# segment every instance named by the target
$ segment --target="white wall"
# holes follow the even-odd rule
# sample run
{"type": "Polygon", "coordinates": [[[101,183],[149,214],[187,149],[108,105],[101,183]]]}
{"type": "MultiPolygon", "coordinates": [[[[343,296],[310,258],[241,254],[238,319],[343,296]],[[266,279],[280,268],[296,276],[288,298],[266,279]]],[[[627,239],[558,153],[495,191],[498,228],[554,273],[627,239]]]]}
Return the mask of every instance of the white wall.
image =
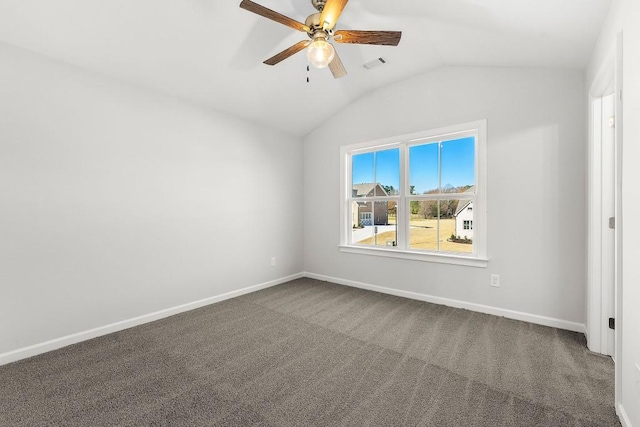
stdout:
{"type": "Polygon", "coordinates": [[[593,54],[587,74],[587,88],[592,84],[618,33],[623,32],[623,122],[622,205],[623,240],[622,259],[622,295],[623,303],[622,321],[617,324],[622,326],[621,385],[618,399],[621,405],[621,413],[627,426],[640,426],[640,373],[635,366],[640,366],[640,267],[640,248],[637,243],[640,239],[640,230],[632,225],[640,215],[640,201],[637,196],[640,185],[640,139],[640,3],[636,0],[614,0],[610,11],[593,54]]]}
{"type": "Polygon", "coordinates": [[[172,307],[281,278],[302,271],[302,148],[300,139],[174,99],[145,91],[0,43],[0,354],[172,307]],[[277,267],[270,267],[271,256],[277,256],[277,267]]]}
{"type": "Polygon", "coordinates": [[[304,164],[305,192],[305,271],[321,275],[532,314],[584,324],[585,288],[585,189],[586,135],[584,81],[581,72],[513,69],[456,67],[440,69],[390,86],[365,96],[339,113],[305,138],[304,164]],[[488,239],[489,268],[476,268],[339,253],[339,146],[394,136],[484,118],[488,119],[488,239]],[[490,288],[490,273],[501,274],[501,288],[490,288]]]}

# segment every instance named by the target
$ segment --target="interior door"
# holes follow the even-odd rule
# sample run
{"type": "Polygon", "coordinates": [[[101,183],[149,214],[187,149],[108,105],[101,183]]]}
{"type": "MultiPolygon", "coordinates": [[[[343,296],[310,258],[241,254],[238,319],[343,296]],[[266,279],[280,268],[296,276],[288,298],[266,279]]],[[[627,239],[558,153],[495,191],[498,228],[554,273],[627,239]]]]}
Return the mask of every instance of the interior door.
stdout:
{"type": "Polygon", "coordinates": [[[602,343],[608,355],[615,356],[615,331],[609,328],[609,318],[615,318],[615,268],[616,264],[615,253],[615,208],[616,202],[615,197],[616,173],[615,166],[616,162],[615,119],[615,95],[611,94],[602,98],[602,217],[602,302],[603,326],[602,343]]]}

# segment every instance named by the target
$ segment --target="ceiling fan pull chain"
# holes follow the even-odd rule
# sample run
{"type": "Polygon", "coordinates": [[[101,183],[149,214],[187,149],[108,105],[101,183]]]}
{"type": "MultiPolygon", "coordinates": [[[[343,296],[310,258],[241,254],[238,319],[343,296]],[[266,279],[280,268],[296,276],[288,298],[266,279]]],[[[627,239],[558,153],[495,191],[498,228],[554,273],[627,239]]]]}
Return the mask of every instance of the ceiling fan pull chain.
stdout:
{"type": "Polygon", "coordinates": [[[309,78],[310,67],[311,66],[307,65],[307,79],[306,77],[307,83],[310,83],[310,76],[309,78]]]}

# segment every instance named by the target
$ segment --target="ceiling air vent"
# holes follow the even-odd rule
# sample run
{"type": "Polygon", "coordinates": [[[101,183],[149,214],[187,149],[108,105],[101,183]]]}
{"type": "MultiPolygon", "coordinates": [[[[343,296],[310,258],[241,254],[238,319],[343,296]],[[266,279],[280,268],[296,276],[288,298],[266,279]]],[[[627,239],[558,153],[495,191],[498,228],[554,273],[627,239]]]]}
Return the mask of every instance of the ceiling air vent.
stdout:
{"type": "Polygon", "coordinates": [[[387,63],[387,60],[382,57],[380,57],[368,62],[362,65],[366,69],[372,69],[378,67],[387,63]]]}

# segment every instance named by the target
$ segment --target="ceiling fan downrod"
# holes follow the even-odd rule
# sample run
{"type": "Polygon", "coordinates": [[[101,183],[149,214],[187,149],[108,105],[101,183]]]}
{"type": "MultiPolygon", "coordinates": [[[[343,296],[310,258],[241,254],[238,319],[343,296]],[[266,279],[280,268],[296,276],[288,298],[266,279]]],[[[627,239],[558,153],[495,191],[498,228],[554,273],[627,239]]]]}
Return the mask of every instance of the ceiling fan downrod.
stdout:
{"type": "Polygon", "coordinates": [[[326,0],[311,0],[311,2],[313,6],[318,12],[322,12],[325,6],[326,2],[326,0]]]}

